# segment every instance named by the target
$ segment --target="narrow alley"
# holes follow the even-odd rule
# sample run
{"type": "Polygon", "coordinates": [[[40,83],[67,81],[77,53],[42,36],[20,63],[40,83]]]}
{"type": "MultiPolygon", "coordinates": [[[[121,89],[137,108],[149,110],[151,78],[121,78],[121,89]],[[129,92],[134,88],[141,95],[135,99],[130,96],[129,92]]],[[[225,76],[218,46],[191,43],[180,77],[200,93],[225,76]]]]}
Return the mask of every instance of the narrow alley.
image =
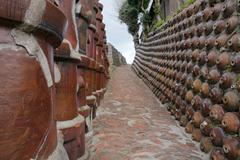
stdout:
{"type": "Polygon", "coordinates": [[[94,123],[94,134],[91,146],[95,146],[95,148],[87,149],[94,152],[91,159],[98,160],[136,160],[140,159],[155,160],[165,160],[193,160],[208,159],[204,157],[204,153],[200,152],[199,147],[191,140],[190,135],[187,135],[184,131],[170,115],[166,108],[160,104],[149,89],[136,75],[132,70],[130,66],[124,66],[122,67],[118,67],[113,73],[112,78],[109,83],[108,90],[103,101],[100,108],[98,108],[98,115],[94,123]]]}
{"type": "Polygon", "coordinates": [[[0,0],[0,65],[0,160],[240,160],[240,0],[0,0]]]}

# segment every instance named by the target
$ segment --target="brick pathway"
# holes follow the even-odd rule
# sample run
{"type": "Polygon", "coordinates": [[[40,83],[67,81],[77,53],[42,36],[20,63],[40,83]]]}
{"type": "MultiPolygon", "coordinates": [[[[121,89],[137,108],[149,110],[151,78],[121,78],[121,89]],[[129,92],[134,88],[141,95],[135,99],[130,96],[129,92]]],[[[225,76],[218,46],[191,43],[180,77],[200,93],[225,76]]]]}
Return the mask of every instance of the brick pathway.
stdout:
{"type": "Polygon", "coordinates": [[[89,150],[91,150],[91,160],[193,160],[208,159],[208,157],[199,150],[199,146],[191,140],[190,135],[186,135],[184,131],[170,115],[166,109],[159,103],[151,92],[139,78],[133,72],[129,66],[124,66],[116,69],[113,74],[104,100],[98,111],[98,116],[94,122],[93,140],[91,143],[89,150]]]}

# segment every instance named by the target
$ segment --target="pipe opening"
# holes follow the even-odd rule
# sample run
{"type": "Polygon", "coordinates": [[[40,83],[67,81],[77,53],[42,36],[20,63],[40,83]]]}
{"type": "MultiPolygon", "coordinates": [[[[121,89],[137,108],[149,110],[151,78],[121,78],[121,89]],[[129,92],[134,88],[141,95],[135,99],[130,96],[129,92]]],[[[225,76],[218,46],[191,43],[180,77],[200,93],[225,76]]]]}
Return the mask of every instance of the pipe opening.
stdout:
{"type": "Polygon", "coordinates": [[[223,148],[224,153],[229,153],[229,148],[228,147],[224,145],[223,148]]]}
{"type": "Polygon", "coordinates": [[[222,122],[223,127],[226,127],[227,125],[227,124],[224,119],[222,122]]]}
{"type": "Polygon", "coordinates": [[[231,62],[231,66],[235,66],[235,60],[232,60],[231,62]]]}
{"type": "Polygon", "coordinates": [[[225,96],[222,100],[223,103],[226,104],[228,103],[228,100],[225,96]]]}

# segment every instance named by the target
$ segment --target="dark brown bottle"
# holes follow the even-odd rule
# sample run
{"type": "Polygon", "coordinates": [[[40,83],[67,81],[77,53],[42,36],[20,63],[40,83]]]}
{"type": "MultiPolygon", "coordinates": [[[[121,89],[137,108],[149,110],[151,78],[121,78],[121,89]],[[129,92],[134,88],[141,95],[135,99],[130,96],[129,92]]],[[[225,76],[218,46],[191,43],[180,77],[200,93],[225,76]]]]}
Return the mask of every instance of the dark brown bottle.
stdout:
{"type": "Polygon", "coordinates": [[[225,21],[223,20],[218,20],[213,26],[214,33],[216,34],[220,34],[225,28],[225,21]]]}
{"type": "Polygon", "coordinates": [[[201,86],[202,84],[200,79],[196,79],[193,83],[192,87],[194,92],[198,93],[201,89],[201,86]]]}
{"type": "Polygon", "coordinates": [[[203,83],[201,87],[201,94],[206,97],[209,95],[209,89],[210,91],[209,84],[207,83],[203,83]]]}
{"type": "Polygon", "coordinates": [[[187,92],[187,89],[185,87],[181,89],[180,94],[181,98],[184,99],[187,92]]]}
{"type": "Polygon", "coordinates": [[[234,79],[234,75],[231,73],[228,72],[224,73],[220,79],[219,84],[219,86],[223,89],[231,88],[231,87],[233,84],[234,79]]]}
{"type": "Polygon", "coordinates": [[[189,38],[189,29],[186,29],[183,34],[184,38],[187,39],[189,38]]]}
{"type": "Polygon", "coordinates": [[[201,71],[200,67],[198,66],[200,65],[196,65],[194,66],[192,72],[194,77],[195,76],[196,77],[200,75],[201,71]]]}
{"type": "Polygon", "coordinates": [[[182,115],[180,110],[178,109],[177,108],[174,115],[175,117],[175,119],[179,121],[182,115]]]}
{"type": "Polygon", "coordinates": [[[216,104],[212,106],[210,112],[210,116],[213,121],[218,123],[222,123],[221,122],[225,113],[223,107],[220,105],[216,104]]]}
{"type": "Polygon", "coordinates": [[[192,134],[192,140],[199,142],[200,142],[203,136],[200,129],[194,128],[192,134]]]}
{"type": "Polygon", "coordinates": [[[187,116],[186,115],[182,115],[180,119],[180,126],[186,127],[186,126],[188,122],[187,116]]]}
{"type": "Polygon", "coordinates": [[[234,71],[238,73],[240,72],[240,56],[239,55],[234,57],[233,57],[231,61],[231,65],[233,70],[234,71]]]}
{"type": "Polygon", "coordinates": [[[228,40],[228,45],[229,49],[230,49],[237,52],[240,50],[240,43],[239,36],[240,35],[236,34],[232,36],[230,40],[228,40]]]}
{"type": "Polygon", "coordinates": [[[216,51],[210,51],[208,55],[207,56],[207,60],[206,58],[207,64],[209,67],[210,67],[214,65],[215,65],[216,59],[217,59],[217,55],[216,51]]]}
{"type": "Polygon", "coordinates": [[[207,22],[210,18],[211,20],[212,13],[213,15],[213,10],[209,7],[207,7],[203,12],[203,17],[202,17],[205,22],[207,22]]]}
{"type": "Polygon", "coordinates": [[[223,141],[223,147],[222,147],[225,154],[227,158],[233,160],[238,160],[236,159],[240,158],[240,142],[239,138],[232,137],[228,136],[230,137],[226,137],[223,141]]]}
{"type": "Polygon", "coordinates": [[[238,133],[240,126],[239,114],[238,116],[237,114],[239,113],[227,112],[229,113],[225,113],[225,114],[222,121],[222,125],[224,129],[227,133],[235,134],[238,133]]]}
{"type": "Polygon", "coordinates": [[[221,147],[222,147],[223,143],[223,140],[226,136],[222,128],[218,127],[214,127],[211,131],[210,133],[210,137],[214,146],[221,147]]]}
{"type": "Polygon", "coordinates": [[[221,103],[222,99],[221,101],[222,94],[223,96],[223,91],[219,88],[218,87],[214,87],[211,91],[209,95],[209,96],[214,103],[221,103]]]}
{"type": "Polygon", "coordinates": [[[186,12],[188,17],[191,17],[194,12],[193,7],[191,4],[187,9],[186,12]]]}
{"type": "Polygon", "coordinates": [[[206,23],[204,27],[204,32],[206,36],[210,34],[211,32],[212,34],[213,29],[213,25],[214,25],[213,21],[210,21],[206,23]]]}
{"type": "Polygon", "coordinates": [[[195,24],[195,25],[199,24],[202,20],[203,15],[202,17],[203,13],[202,12],[198,12],[198,13],[193,16],[193,17],[195,24]]]}
{"type": "Polygon", "coordinates": [[[192,122],[194,126],[194,127],[199,128],[200,128],[200,124],[201,124],[204,118],[201,113],[202,112],[198,111],[194,113],[192,118],[192,122]]]}
{"type": "Polygon", "coordinates": [[[210,158],[212,160],[226,160],[225,155],[224,157],[224,153],[222,149],[223,148],[215,148],[211,151],[210,158]]]}
{"type": "Polygon", "coordinates": [[[191,120],[194,113],[194,111],[192,107],[188,106],[186,109],[186,115],[189,120],[191,120]]]}
{"type": "Polygon", "coordinates": [[[180,96],[177,96],[175,103],[177,107],[178,110],[182,104],[182,100],[180,96]]]}
{"type": "MultiPolygon", "coordinates": [[[[198,48],[199,44],[199,39],[196,37],[194,37],[193,39],[192,37],[191,44],[192,49],[194,49],[198,48]]],[[[195,61],[196,61],[197,57],[194,56],[199,56],[199,51],[198,50],[194,50],[192,56],[192,60],[195,61]],[[198,54],[195,53],[196,51],[197,53],[198,54]]],[[[196,35],[197,33],[197,27],[196,29],[196,35]]],[[[190,42],[189,45],[190,47],[190,42]]]]}
{"type": "Polygon", "coordinates": [[[186,69],[187,65],[187,61],[183,61],[183,62],[180,68],[182,72],[183,70],[183,73],[186,69]]]}
{"type": "Polygon", "coordinates": [[[220,75],[221,76],[218,70],[214,69],[215,70],[211,70],[209,73],[208,78],[208,82],[212,84],[216,84],[220,79],[220,75]]]}
{"type": "Polygon", "coordinates": [[[179,61],[175,64],[175,68],[178,70],[180,70],[180,67],[182,63],[183,62],[179,61]]]}
{"type": "Polygon", "coordinates": [[[238,23],[239,19],[237,16],[231,16],[233,17],[229,18],[226,24],[226,33],[230,34],[231,33],[238,27],[236,26],[240,23],[238,23]]]}
{"type": "Polygon", "coordinates": [[[236,12],[236,6],[237,4],[233,1],[230,1],[226,2],[223,6],[222,10],[223,14],[222,13],[223,17],[226,17],[224,18],[229,17],[234,13],[235,10],[236,12]]]}
{"type": "MultiPolygon", "coordinates": [[[[192,57],[192,61],[195,62],[196,62],[199,57],[200,53],[198,49],[197,49],[192,52],[192,56],[190,57],[192,57]]],[[[197,45],[198,45],[198,44],[197,43],[197,45]]]]}
{"type": "MultiPolygon", "coordinates": [[[[185,58],[188,63],[189,61],[191,60],[191,56],[192,52],[193,51],[189,50],[185,52],[185,58]]],[[[188,65],[187,63],[187,68],[188,66],[188,65]]]]}
{"type": "MultiPolygon", "coordinates": [[[[205,45],[206,49],[210,50],[211,49],[215,46],[215,41],[216,41],[215,37],[212,36],[210,37],[206,40],[205,45]]],[[[213,27],[214,29],[214,26],[213,27]]]]}
{"type": "Polygon", "coordinates": [[[205,117],[209,116],[212,104],[210,99],[204,99],[204,100],[201,106],[201,111],[203,116],[205,117]]]}
{"type": "Polygon", "coordinates": [[[183,101],[181,106],[180,107],[181,112],[184,116],[186,112],[187,103],[184,101],[183,101]]]}
{"type": "Polygon", "coordinates": [[[176,106],[174,105],[172,105],[169,109],[171,115],[174,116],[176,112],[176,106]]]}
{"type": "Polygon", "coordinates": [[[206,80],[207,79],[209,74],[209,70],[207,66],[203,66],[201,69],[200,77],[202,80],[206,80]]]}
{"type": "Polygon", "coordinates": [[[192,100],[194,95],[193,96],[193,92],[191,90],[187,92],[185,98],[186,101],[190,103],[191,103],[192,100]]]}
{"type": "Polygon", "coordinates": [[[202,104],[202,98],[198,95],[194,96],[194,97],[191,102],[191,104],[193,108],[195,111],[200,110],[200,108],[202,104]]]}
{"type": "MultiPolygon", "coordinates": [[[[185,40],[183,43],[183,49],[186,49],[184,50],[191,48],[191,44],[190,40],[185,40]]],[[[181,54],[180,57],[181,59],[181,54]]]]}
{"type": "Polygon", "coordinates": [[[200,37],[201,37],[202,33],[203,35],[204,29],[204,25],[205,24],[201,23],[197,26],[197,36],[200,37]]]}
{"type": "Polygon", "coordinates": [[[188,76],[187,81],[186,79],[186,84],[188,89],[192,88],[193,79],[192,76],[188,76]]]}
{"type": "Polygon", "coordinates": [[[202,139],[200,143],[200,147],[201,151],[206,152],[204,153],[209,153],[213,147],[211,140],[209,137],[206,137],[202,138],[202,139]]]}
{"type": "Polygon", "coordinates": [[[213,10],[212,19],[215,20],[219,17],[220,13],[221,13],[222,7],[223,6],[222,3],[218,3],[214,6],[213,10]]]}
{"type": "Polygon", "coordinates": [[[204,0],[199,0],[200,5],[200,9],[203,10],[206,8],[207,4],[208,3],[204,0]]]}
{"type": "Polygon", "coordinates": [[[172,75],[171,73],[171,78],[175,78],[177,74],[177,70],[173,70],[172,75]]]}
{"type": "MultiPolygon", "coordinates": [[[[202,49],[204,46],[205,48],[206,37],[204,36],[202,36],[199,38],[199,43],[197,47],[197,48],[202,49]]],[[[203,28],[201,32],[201,35],[204,33],[204,25],[203,28]]],[[[200,54],[201,54],[201,53],[200,52],[200,54]]],[[[199,58],[198,57],[198,59],[199,59],[199,58]]]]}
{"type": "Polygon", "coordinates": [[[181,77],[180,82],[183,84],[185,84],[187,77],[188,77],[186,73],[183,73],[181,77]]]}
{"type": "Polygon", "coordinates": [[[216,48],[220,49],[220,48],[224,47],[225,49],[227,45],[228,36],[226,34],[222,34],[216,39],[215,44],[216,48]]]}
{"type": "Polygon", "coordinates": [[[221,53],[217,59],[216,62],[218,68],[222,70],[226,69],[230,64],[230,57],[228,53],[226,52],[222,53],[221,53]]]}
{"type": "MultiPolygon", "coordinates": [[[[201,52],[197,60],[199,61],[197,62],[201,65],[205,64],[206,62],[207,53],[204,51],[202,52],[201,52]]],[[[205,44],[205,39],[204,42],[205,44]]]]}
{"type": "Polygon", "coordinates": [[[225,109],[228,111],[238,111],[239,109],[240,103],[240,99],[238,93],[233,91],[229,91],[226,93],[225,94],[223,98],[224,108],[225,109]]]}
{"type": "Polygon", "coordinates": [[[192,123],[190,122],[192,121],[189,121],[186,126],[185,129],[186,133],[192,134],[191,133],[193,132],[193,128],[194,128],[192,123]]]}
{"type": "Polygon", "coordinates": [[[179,81],[180,81],[183,73],[182,72],[178,72],[176,76],[176,80],[179,81]]]}
{"type": "Polygon", "coordinates": [[[187,72],[190,73],[192,72],[193,67],[193,63],[191,62],[190,61],[187,65],[187,72]]]}
{"type": "Polygon", "coordinates": [[[210,119],[209,118],[205,118],[201,123],[200,125],[200,129],[203,135],[208,136],[210,136],[210,133],[213,127],[213,125],[210,119]]]}
{"type": "Polygon", "coordinates": [[[200,1],[196,1],[194,4],[193,9],[195,14],[198,13],[198,12],[200,8],[201,2],[200,1]]]}

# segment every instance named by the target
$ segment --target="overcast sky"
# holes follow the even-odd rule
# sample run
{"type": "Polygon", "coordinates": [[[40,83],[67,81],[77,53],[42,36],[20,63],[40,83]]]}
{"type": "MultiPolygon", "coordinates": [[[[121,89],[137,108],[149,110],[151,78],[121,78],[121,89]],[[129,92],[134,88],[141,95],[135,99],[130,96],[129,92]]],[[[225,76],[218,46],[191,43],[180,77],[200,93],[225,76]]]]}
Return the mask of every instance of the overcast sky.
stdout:
{"type": "Polygon", "coordinates": [[[106,25],[107,39],[107,41],[114,45],[115,48],[121,52],[126,59],[128,63],[132,63],[134,58],[135,54],[134,46],[132,36],[128,33],[127,28],[128,27],[124,24],[121,24],[118,18],[118,10],[120,1],[123,1],[121,0],[100,0],[100,1],[104,6],[103,14],[104,16],[104,20],[103,20],[106,25]]]}

